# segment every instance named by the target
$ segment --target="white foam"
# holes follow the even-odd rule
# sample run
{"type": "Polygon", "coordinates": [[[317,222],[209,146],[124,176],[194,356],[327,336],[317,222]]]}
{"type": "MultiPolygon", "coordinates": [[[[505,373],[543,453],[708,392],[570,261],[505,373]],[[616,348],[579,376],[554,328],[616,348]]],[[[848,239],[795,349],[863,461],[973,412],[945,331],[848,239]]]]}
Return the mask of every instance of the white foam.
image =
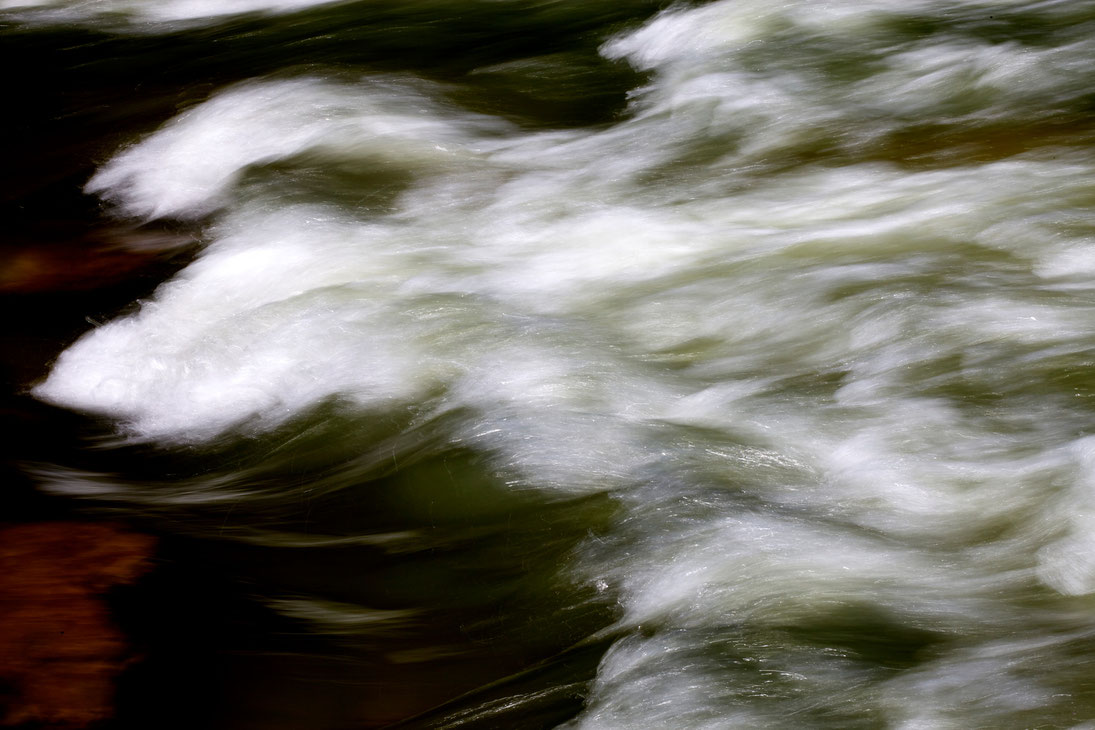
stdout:
{"type": "MultiPolygon", "coordinates": [[[[912,3],[858,2],[812,3],[716,2],[693,8],[676,7],[665,11],[637,31],[617,37],[602,48],[605,56],[629,60],[635,67],[656,72],[654,82],[635,94],[634,110],[642,118],[678,125],[682,117],[702,120],[697,135],[722,135],[732,150],[729,161],[766,165],[770,156],[823,148],[841,148],[852,151],[873,145],[920,119],[968,127],[985,124],[1055,119],[1059,104],[1082,100],[1093,41],[1063,33],[1065,42],[1050,47],[995,42],[972,35],[929,33],[898,40],[887,28],[921,18],[984,12],[971,3],[965,8],[928,0],[912,3]],[[828,71],[827,67],[859,70],[845,76],[828,71]]],[[[1044,4],[1001,3],[998,12],[1055,12],[1044,4]]],[[[696,143],[696,134],[677,139],[683,144],[696,143]]]]}
{"type": "Polygon", "coordinates": [[[65,0],[0,0],[0,12],[6,12],[12,20],[29,24],[81,24],[139,33],[169,32],[181,28],[201,27],[220,23],[235,17],[255,14],[270,15],[289,13],[312,7],[336,4],[345,0],[172,0],[150,3],[139,0],[79,0],[72,2],[65,0]]]}
{"type": "Polygon", "coordinates": [[[297,208],[287,208],[258,221],[246,214],[221,226],[226,234],[177,279],[165,286],[139,313],[95,329],[60,357],[50,378],[34,391],[40,397],[82,409],[106,412],[124,421],[140,437],[189,441],[207,439],[254,418],[268,429],[332,396],[340,395],[369,407],[411,398],[430,382],[431,359],[399,329],[414,326],[415,317],[384,301],[393,262],[374,247],[368,232],[297,208]]]}
{"type": "MultiPolygon", "coordinates": [[[[619,503],[618,522],[580,548],[571,575],[619,601],[621,641],[607,654],[579,727],[764,726],[832,702],[897,727],[991,726],[1065,703],[1023,669],[1069,660],[1065,631],[1039,638],[1037,631],[1081,619],[1057,597],[1095,591],[1090,426],[1084,371],[1092,345],[1090,218],[1095,162],[1087,149],[1043,148],[982,163],[975,154],[931,170],[878,161],[871,146],[926,119],[963,130],[1007,119],[1023,128],[1076,101],[1091,53],[1086,38],[1035,50],[955,32],[889,37],[879,28],[954,5],[926,1],[910,4],[720,2],[670,10],[607,45],[604,52],[653,72],[625,119],[601,129],[531,132],[450,108],[433,87],[410,79],[254,81],[222,92],[112,159],[90,183],[129,216],[210,219],[207,249],[137,312],[96,328],[62,355],[37,396],[115,418],[136,438],[201,444],[235,430],[259,435],[332,398],[359,412],[413,411],[444,426],[448,441],[482,455],[502,484],[552,495],[610,489],[619,503]],[[812,647],[778,632],[862,607],[939,642],[914,670],[894,674],[841,647],[812,647]],[[838,59],[850,48],[871,60],[843,78],[808,58],[838,59]],[[724,637],[740,657],[722,667],[704,653],[709,638],[724,637]]],[[[1066,14],[1060,5],[999,3],[1002,12],[1066,14]]]]}
{"type": "Polygon", "coordinates": [[[99,170],[88,183],[87,190],[117,202],[126,214],[148,218],[204,216],[224,206],[240,177],[250,166],[309,154],[321,160],[332,154],[345,165],[347,156],[365,167],[388,163],[413,168],[450,164],[467,164],[473,153],[466,149],[459,119],[450,121],[422,110],[424,101],[411,84],[374,79],[364,80],[356,88],[322,83],[310,79],[241,84],[180,115],[148,139],[123,151],[99,170]]]}

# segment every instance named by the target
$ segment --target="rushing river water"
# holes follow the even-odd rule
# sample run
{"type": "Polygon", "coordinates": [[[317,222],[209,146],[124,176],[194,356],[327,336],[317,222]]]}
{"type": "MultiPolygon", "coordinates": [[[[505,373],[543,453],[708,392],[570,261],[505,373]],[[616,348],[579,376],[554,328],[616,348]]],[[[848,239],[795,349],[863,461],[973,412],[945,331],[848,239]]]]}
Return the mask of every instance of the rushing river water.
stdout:
{"type": "Polygon", "coordinates": [[[17,83],[31,145],[11,155],[18,175],[49,179],[27,200],[67,189],[71,207],[144,237],[182,241],[173,275],[134,304],[98,313],[29,392],[38,400],[85,416],[80,446],[23,464],[41,491],[83,508],[134,521],[205,557],[190,564],[187,591],[212,591],[203,574],[224,584],[247,635],[204,639],[231,676],[156,694],[205,708],[189,727],[335,729],[405,721],[408,727],[529,728],[1095,728],[1095,3],[1088,0],[729,0],[678,6],[639,0],[61,1],[0,0],[6,60],[38,69],[17,83]]]}

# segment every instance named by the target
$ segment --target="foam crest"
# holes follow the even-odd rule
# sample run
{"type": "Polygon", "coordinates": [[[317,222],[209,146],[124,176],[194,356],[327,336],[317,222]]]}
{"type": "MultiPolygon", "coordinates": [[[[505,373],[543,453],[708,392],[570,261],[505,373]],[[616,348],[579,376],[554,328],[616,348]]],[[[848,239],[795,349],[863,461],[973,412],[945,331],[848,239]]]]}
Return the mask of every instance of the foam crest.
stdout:
{"type": "Polygon", "coordinates": [[[362,165],[388,164],[419,170],[435,165],[464,164],[474,154],[465,148],[468,137],[458,120],[446,121],[435,106],[433,114],[420,108],[427,103],[411,84],[367,79],[355,88],[303,79],[242,84],[177,117],[152,136],[114,157],[91,178],[86,189],[118,204],[125,214],[146,218],[196,218],[212,213],[230,202],[230,194],[247,168],[309,154],[321,160],[333,154],[343,161],[348,154],[362,165]]]}
{"type": "MultiPolygon", "coordinates": [[[[904,3],[771,3],[723,1],[692,8],[669,8],[638,31],[613,39],[602,48],[608,58],[628,59],[635,67],[656,72],[654,83],[637,92],[633,109],[642,118],[668,125],[683,117],[696,119],[694,133],[680,139],[681,145],[694,145],[703,137],[722,138],[732,160],[768,166],[772,157],[838,149],[854,155],[890,144],[889,138],[928,117],[937,127],[990,125],[1079,117],[1090,78],[1091,39],[1071,33],[1067,22],[1041,26],[1057,43],[1032,38],[1030,43],[1000,43],[971,32],[983,10],[976,4],[904,3]],[[892,31],[904,25],[912,26],[929,18],[946,25],[949,32],[900,35],[892,31]]],[[[1035,2],[1000,5],[1000,22],[1021,24],[1047,9],[1035,2]]]]}
{"type": "Polygon", "coordinates": [[[415,314],[403,312],[384,299],[392,261],[370,247],[369,233],[311,211],[289,208],[257,225],[246,215],[221,226],[226,233],[200,259],[133,316],[96,328],[60,357],[50,378],[36,389],[37,396],[81,409],[107,412],[126,422],[139,437],[189,441],[206,439],[253,419],[266,430],[338,394],[365,406],[390,403],[415,396],[428,384],[432,360],[400,330],[397,319],[414,330],[415,314]]]}

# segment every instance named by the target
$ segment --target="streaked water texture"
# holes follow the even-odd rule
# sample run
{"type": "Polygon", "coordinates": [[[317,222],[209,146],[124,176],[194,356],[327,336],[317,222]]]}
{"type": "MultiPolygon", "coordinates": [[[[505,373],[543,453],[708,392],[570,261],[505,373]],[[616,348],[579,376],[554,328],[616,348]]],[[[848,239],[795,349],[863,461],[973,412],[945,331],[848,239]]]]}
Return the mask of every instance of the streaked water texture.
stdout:
{"type": "MultiPolygon", "coordinates": [[[[547,533],[508,526],[530,570],[483,580],[548,598],[509,608],[511,622],[556,623],[584,605],[602,617],[566,640],[604,648],[594,674],[573,676],[585,700],[566,728],[892,727],[896,728],[1069,727],[1095,721],[1095,435],[1092,428],[1095,350],[1095,4],[1088,2],[721,2],[665,8],[640,22],[605,17],[598,3],[495,3],[573,26],[588,11],[595,55],[562,50],[489,59],[458,74],[300,64],[223,86],[105,161],[86,185],[118,218],[195,226],[204,242],[194,261],[135,310],[91,330],[64,353],[34,395],[50,403],[111,418],[120,446],[251,454],[238,469],[164,482],[53,469],[46,488],[154,511],[241,501],[260,507],[303,487],[321,494],[424,480],[467,530],[521,503],[556,520],[547,533]],[[502,100],[530,88],[580,96],[600,78],[634,79],[621,111],[583,122],[537,121],[537,106],[483,102],[495,82],[502,100]],[[308,485],[284,477],[287,462],[307,459],[308,485]]],[[[291,518],[233,520],[229,536],[281,548],[370,539],[390,551],[447,550],[457,563],[474,550],[429,519],[402,533],[389,524],[298,527],[291,518]]],[[[340,637],[410,631],[429,607],[375,607],[322,596],[275,596],[268,605],[340,637]]],[[[106,23],[118,34],[169,32],[155,23],[187,17],[215,25],[213,12],[192,2],[124,3],[66,7],[65,22],[106,23]]],[[[451,722],[510,725],[561,681],[554,679],[490,704],[467,700],[451,722]]],[[[403,27],[391,7],[368,2],[336,6],[376,32],[403,27]]],[[[46,22],[48,4],[21,3],[20,23],[46,22]]],[[[240,11],[290,11],[289,3],[249,4],[240,11]]],[[[489,23],[491,3],[465,3],[489,23]]]]}

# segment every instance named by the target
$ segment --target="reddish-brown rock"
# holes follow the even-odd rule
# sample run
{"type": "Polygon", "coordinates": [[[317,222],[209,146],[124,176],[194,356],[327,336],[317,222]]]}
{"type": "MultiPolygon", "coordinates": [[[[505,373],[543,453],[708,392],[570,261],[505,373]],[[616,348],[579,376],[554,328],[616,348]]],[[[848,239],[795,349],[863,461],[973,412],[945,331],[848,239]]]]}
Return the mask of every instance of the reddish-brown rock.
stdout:
{"type": "Polygon", "coordinates": [[[133,582],[148,566],[155,539],[114,525],[93,523],[53,522],[0,527],[0,679],[6,690],[0,709],[0,722],[8,726],[29,723],[57,728],[79,728],[111,716],[115,680],[132,656],[121,631],[113,624],[103,595],[112,586],[133,582]]]}

